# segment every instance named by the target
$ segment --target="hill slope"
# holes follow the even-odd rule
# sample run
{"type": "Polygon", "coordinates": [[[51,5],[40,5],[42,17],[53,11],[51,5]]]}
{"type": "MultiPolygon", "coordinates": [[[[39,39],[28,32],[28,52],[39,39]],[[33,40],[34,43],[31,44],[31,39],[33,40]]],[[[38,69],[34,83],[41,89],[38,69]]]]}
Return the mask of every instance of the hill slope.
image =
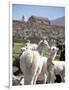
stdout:
{"type": "Polygon", "coordinates": [[[18,41],[19,39],[19,41],[25,39],[29,39],[35,42],[37,41],[37,43],[39,39],[43,38],[47,38],[48,40],[55,39],[61,39],[59,38],[64,39],[65,35],[65,28],[61,26],[49,25],[36,23],[24,22],[17,21],[13,21],[13,33],[14,41],[18,41]]]}
{"type": "Polygon", "coordinates": [[[51,21],[51,25],[63,26],[65,26],[65,16],[64,16],[62,17],[61,17],[51,21]]]}

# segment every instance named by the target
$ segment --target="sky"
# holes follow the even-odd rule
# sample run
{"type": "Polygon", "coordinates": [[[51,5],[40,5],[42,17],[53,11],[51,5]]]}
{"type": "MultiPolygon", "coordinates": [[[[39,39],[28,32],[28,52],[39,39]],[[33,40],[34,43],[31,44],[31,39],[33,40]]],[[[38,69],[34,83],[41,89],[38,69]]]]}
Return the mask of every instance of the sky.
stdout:
{"type": "Polygon", "coordinates": [[[12,7],[12,19],[15,20],[21,20],[23,15],[24,17],[25,15],[25,19],[28,20],[29,17],[33,15],[34,16],[46,17],[47,18],[50,20],[53,20],[60,17],[65,16],[65,8],[63,7],[47,6],[43,6],[35,5],[29,5],[17,4],[13,4],[12,7]]]}

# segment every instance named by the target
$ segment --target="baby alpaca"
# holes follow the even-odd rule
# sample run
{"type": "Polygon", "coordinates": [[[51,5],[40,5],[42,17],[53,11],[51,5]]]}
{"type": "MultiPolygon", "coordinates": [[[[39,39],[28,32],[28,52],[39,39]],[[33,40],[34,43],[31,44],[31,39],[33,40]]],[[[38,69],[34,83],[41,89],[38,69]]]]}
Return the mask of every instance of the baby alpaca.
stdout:
{"type": "Polygon", "coordinates": [[[54,46],[53,45],[50,49],[50,54],[49,58],[44,57],[42,56],[41,58],[43,62],[42,70],[38,78],[38,80],[43,80],[43,83],[46,83],[46,81],[50,83],[51,82],[53,82],[52,76],[53,78],[54,74],[52,73],[53,69],[54,68],[52,68],[54,64],[52,62],[55,58],[58,50],[59,49],[54,46]]]}
{"type": "Polygon", "coordinates": [[[50,52],[50,56],[47,61],[47,66],[48,74],[47,83],[53,83],[55,78],[55,76],[53,72],[54,72],[54,70],[53,65],[54,67],[53,61],[54,61],[57,54],[58,48],[54,46],[52,46],[50,52]]]}
{"type": "Polygon", "coordinates": [[[49,69],[49,75],[48,75],[48,80],[47,81],[49,83],[51,82],[51,83],[54,83],[55,79],[56,79],[56,75],[60,75],[61,76],[62,82],[66,81],[64,80],[64,77],[65,77],[65,62],[64,61],[54,61],[58,50],[59,50],[55,48],[51,48],[51,55],[52,57],[48,58],[48,61],[49,63],[48,63],[49,68],[48,69],[49,69]],[[51,60],[53,61],[51,63],[49,62],[51,60]],[[51,68],[50,70],[49,68],[51,68]],[[51,67],[52,64],[52,67],[51,67]],[[51,59],[49,60],[49,59],[51,59]],[[54,56],[53,55],[54,55],[54,56]]]}

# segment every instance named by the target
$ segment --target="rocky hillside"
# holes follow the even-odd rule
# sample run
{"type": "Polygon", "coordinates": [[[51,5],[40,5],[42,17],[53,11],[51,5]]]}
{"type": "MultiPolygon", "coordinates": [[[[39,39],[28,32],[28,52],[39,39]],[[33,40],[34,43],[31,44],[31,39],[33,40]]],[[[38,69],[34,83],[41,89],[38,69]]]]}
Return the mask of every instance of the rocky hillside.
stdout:
{"type": "Polygon", "coordinates": [[[16,41],[22,41],[28,39],[30,39],[33,43],[33,41],[36,42],[40,39],[45,38],[49,40],[61,39],[64,40],[65,35],[64,37],[65,33],[65,28],[63,26],[49,25],[39,23],[31,22],[27,22],[15,21],[14,19],[13,24],[13,40],[16,41]]]}

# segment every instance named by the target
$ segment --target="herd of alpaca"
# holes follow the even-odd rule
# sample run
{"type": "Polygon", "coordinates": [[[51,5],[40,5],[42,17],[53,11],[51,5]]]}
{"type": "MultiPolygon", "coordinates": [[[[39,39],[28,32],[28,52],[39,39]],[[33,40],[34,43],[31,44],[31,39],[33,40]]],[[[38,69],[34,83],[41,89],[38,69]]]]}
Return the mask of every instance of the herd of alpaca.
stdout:
{"type": "Polygon", "coordinates": [[[55,61],[56,53],[57,55],[58,48],[54,46],[50,47],[47,41],[46,40],[42,40],[37,44],[39,45],[35,44],[31,44],[29,41],[25,47],[21,48],[22,53],[20,57],[20,66],[22,73],[23,71],[24,77],[24,85],[27,85],[36,84],[36,83],[38,80],[43,81],[44,85],[46,83],[54,83],[57,74],[61,76],[62,82],[66,81],[64,80],[65,76],[65,62],[61,61],[55,61]],[[43,56],[43,50],[46,48],[50,49],[50,56],[48,57],[43,56]]]}

